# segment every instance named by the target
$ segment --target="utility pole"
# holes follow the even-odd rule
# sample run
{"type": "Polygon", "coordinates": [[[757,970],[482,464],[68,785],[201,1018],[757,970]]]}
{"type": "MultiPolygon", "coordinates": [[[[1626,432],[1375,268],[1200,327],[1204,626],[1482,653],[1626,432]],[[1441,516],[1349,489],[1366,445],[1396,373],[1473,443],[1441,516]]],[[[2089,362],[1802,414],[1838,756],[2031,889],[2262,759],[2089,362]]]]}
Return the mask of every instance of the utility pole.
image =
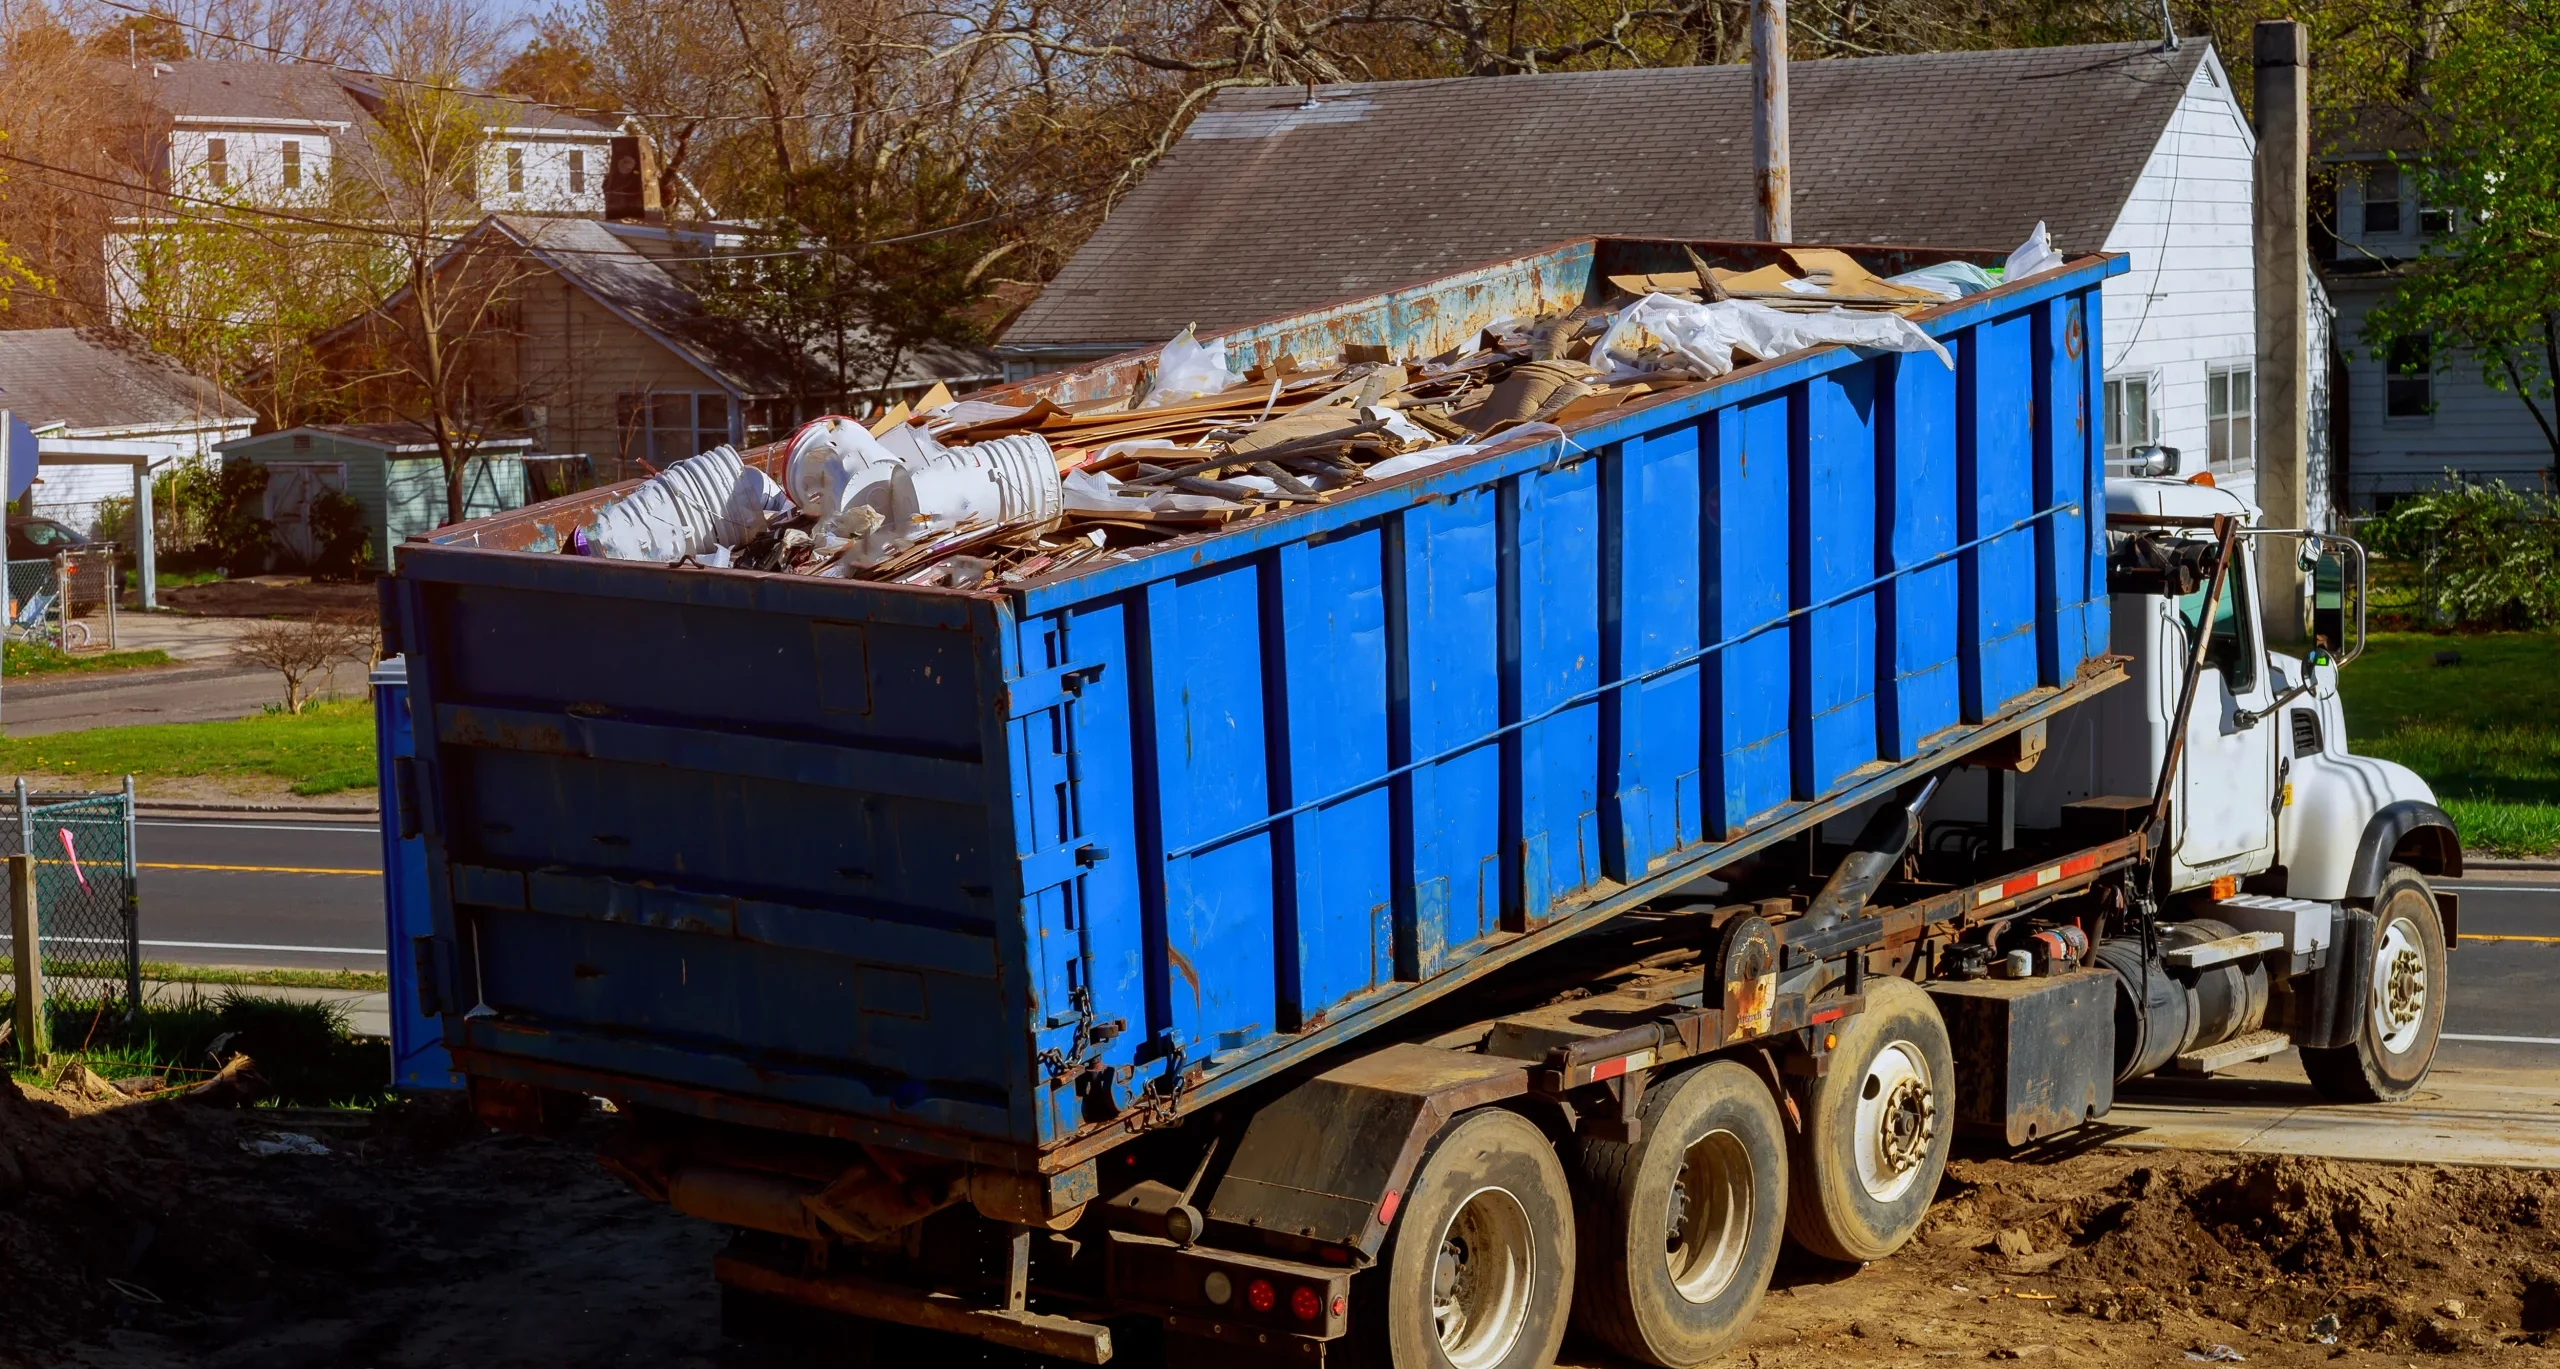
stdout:
{"type": "Polygon", "coordinates": [[[1753,144],[1757,206],[1757,237],[1762,241],[1791,242],[1794,237],[1792,225],[1786,0],[1754,0],[1752,30],[1754,89],[1753,144]]]}
{"type": "MultiPolygon", "coordinates": [[[[2253,31],[2257,144],[2254,174],[2254,260],[2256,331],[2255,422],[2256,496],[2270,527],[2306,527],[2309,374],[2306,200],[2307,186],[2307,45],[2303,26],[2292,20],[2258,21],[2253,31]]],[[[2290,548],[2261,547],[2258,573],[2264,623],[2270,640],[2289,645],[2305,641],[2306,618],[2302,571],[2290,548]]]]}

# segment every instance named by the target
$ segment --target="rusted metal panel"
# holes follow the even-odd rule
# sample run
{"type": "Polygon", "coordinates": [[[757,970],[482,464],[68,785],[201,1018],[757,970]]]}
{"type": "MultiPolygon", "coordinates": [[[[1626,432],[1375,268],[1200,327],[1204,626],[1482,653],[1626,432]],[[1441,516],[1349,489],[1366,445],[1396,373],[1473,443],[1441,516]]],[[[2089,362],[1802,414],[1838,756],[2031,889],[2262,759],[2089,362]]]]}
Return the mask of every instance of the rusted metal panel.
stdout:
{"type": "Polygon", "coordinates": [[[1527,1070],[1520,1063],[1498,1057],[1406,1044],[1387,1047],[1324,1073],[1258,1110],[1205,1210],[1211,1220],[1375,1254],[1425,1146],[1453,1115],[1527,1092],[1527,1070]]]}
{"type": "Polygon", "coordinates": [[[856,1275],[809,1273],[773,1264],[752,1256],[732,1252],[715,1260],[714,1277],[729,1287],[839,1313],[969,1337],[992,1344],[1090,1366],[1109,1363],[1115,1350],[1108,1326],[1057,1315],[976,1306],[948,1293],[919,1290],[856,1275]]]}

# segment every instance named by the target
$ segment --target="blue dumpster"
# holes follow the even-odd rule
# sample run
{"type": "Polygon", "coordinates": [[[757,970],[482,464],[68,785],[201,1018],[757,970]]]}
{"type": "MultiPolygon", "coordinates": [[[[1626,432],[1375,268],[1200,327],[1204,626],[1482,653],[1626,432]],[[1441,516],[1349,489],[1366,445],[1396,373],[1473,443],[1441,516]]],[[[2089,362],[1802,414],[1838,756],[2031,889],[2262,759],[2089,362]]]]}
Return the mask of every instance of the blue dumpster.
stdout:
{"type": "MultiPolygon", "coordinates": [[[[420,740],[410,786],[385,791],[424,833],[445,1038],[472,1077],[606,1095],[648,1106],[1052,1173],[1298,1065],[1716,868],[1875,800],[1972,746],[2094,694],[2109,639],[2102,498],[2100,286],[2122,259],[2091,257],[1921,314],[1954,361],[1825,346],[1308,507],[1020,583],[967,591],[594,559],[561,552],[607,490],[451,528],[403,546],[384,625],[410,661],[420,740]]],[[[1234,369],[1363,344],[1401,358],[1436,355],[1496,319],[1551,314],[1602,298],[1613,274],[1686,270],[1683,243],[1592,239],[1226,335],[1234,369]]],[[[1061,403],[1129,391],[1148,353],[1018,387],[1061,403]]],[[[1859,248],[1880,273],[1962,254],[1859,248]]]]}
{"type": "Polygon", "coordinates": [[[399,763],[414,756],[414,739],[408,701],[406,661],[397,655],[381,661],[369,676],[376,713],[378,782],[381,799],[387,961],[390,977],[390,1022],[394,1087],[405,1089],[453,1089],[462,1087],[442,1040],[439,1018],[422,1007],[413,946],[432,933],[425,845],[413,829],[404,835],[396,798],[399,763]]]}

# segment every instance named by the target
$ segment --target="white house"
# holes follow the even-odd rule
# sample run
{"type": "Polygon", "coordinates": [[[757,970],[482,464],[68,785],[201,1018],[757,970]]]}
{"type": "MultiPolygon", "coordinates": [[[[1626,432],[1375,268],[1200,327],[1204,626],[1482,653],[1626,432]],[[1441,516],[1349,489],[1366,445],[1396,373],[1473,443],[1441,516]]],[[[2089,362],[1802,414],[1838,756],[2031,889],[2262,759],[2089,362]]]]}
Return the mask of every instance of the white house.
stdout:
{"type": "MultiPolygon", "coordinates": [[[[207,460],[218,443],[249,434],[255,413],[207,379],[188,373],[160,356],[123,346],[103,336],[72,329],[0,330],[0,405],[27,422],[39,438],[147,443],[166,447],[169,461],[207,460]]],[[[86,532],[96,525],[100,500],[132,496],[132,476],[124,466],[91,464],[43,465],[34,488],[34,511],[86,532]]]]}
{"type": "MultiPolygon", "coordinates": [[[[1195,322],[1202,335],[1596,233],[1700,241],[1752,237],[1751,74],[1742,65],[1223,91],[1007,332],[999,349],[1013,378],[1156,344],[1195,322]]],[[[2124,251],[2132,269],[2106,283],[2104,336],[2110,449],[2162,443],[2209,456],[2218,479],[2252,494],[2255,480],[2252,134],[2211,44],[2194,38],[2176,48],[2140,43],[1797,62],[1790,70],[1795,234],[1799,241],[2009,249],[2042,220],[2064,252],[2124,251]]],[[[2315,450],[2311,504],[2326,503],[2315,450]]]]}
{"type": "MultiPolygon", "coordinates": [[[[278,209],[313,208],[325,202],[333,176],[347,173],[366,156],[390,87],[320,64],[202,59],[140,65],[100,62],[101,78],[130,96],[140,170],[165,189],[198,204],[209,201],[278,209]]],[[[481,209],[513,214],[641,218],[645,210],[638,134],[621,124],[509,97],[472,96],[485,141],[474,180],[481,209]]],[[[120,314],[134,299],[135,242],[157,231],[166,218],[148,213],[126,219],[105,244],[111,311],[120,314]]]]}
{"type": "Polygon", "coordinates": [[[2357,511],[2376,511],[2402,495],[2440,485],[2448,471],[2472,480],[2502,480],[2522,488],[2549,489],[2558,453],[2520,396],[2491,386],[2476,358],[2407,340],[2391,348],[2364,336],[2364,319],[2389,295],[2402,268],[2421,253],[2427,239],[2447,229],[2446,211],[2422,203],[2417,179],[2391,152],[2415,144],[2383,124],[2366,126],[2339,139],[2322,158],[2334,183],[2334,242],[2320,269],[2338,309],[2337,368],[2344,382],[2336,401],[2337,444],[2349,505],[2357,511]]]}
{"type": "Polygon", "coordinates": [[[491,213],[602,216],[607,214],[606,175],[615,154],[616,127],[582,116],[530,103],[491,100],[486,103],[490,121],[484,128],[488,143],[480,179],[482,207],[491,213]]]}

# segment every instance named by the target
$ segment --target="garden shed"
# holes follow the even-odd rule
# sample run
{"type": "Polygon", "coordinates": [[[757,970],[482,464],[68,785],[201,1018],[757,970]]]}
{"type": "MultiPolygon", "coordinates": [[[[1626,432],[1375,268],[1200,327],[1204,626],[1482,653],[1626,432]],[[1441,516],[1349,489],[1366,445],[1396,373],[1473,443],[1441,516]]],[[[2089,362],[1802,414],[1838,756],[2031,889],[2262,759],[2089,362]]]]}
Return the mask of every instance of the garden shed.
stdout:
{"type": "MultiPolygon", "coordinates": [[[[348,494],[363,510],[371,541],[367,563],[380,573],[392,571],[392,548],[411,534],[428,531],[447,522],[443,469],[434,441],[415,425],[403,423],[309,425],[227,441],[216,447],[226,462],[245,460],[265,467],[270,472],[262,514],[272,523],[279,561],[309,566],[320,551],[309,522],[313,502],[328,490],[348,494]]],[[[526,453],[533,439],[522,436],[482,437],[465,473],[465,519],[521,508],[527,501],[526,453]]]]}

